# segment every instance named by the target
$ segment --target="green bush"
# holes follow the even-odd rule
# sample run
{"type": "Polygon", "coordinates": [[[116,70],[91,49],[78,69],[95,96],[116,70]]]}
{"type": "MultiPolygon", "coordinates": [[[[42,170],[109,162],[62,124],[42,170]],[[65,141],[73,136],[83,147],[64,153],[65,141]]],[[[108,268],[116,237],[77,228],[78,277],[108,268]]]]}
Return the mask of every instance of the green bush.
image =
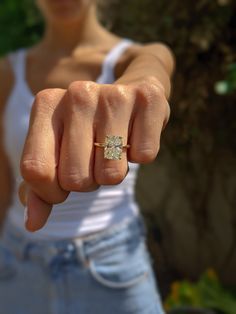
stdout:
{"type": "Polygon", "coordinates": [[[166,310],[175,309],[186,308],[205,309],[209,309],[217,311],[217,313],[228,314],[235,314],[236,306],[236,295],[231,291],[224,288],[220,283],[214,271],[210,269],[202,275],[198,282],[192,283],[186,280],[181,282],[174,282],[171,287],[171,291],[165,302],[165,306],[166,310]]]}
{"type": "Polygon", "coordinates": [[[42,24],[42,20],[37,10],[36,10],[32,0],[1,0],[0,7],[0,55],[6,54],[8,52],[16,49],[20,47],[29,46],[36,42],[41,35],[43,28],[42,24]]]}

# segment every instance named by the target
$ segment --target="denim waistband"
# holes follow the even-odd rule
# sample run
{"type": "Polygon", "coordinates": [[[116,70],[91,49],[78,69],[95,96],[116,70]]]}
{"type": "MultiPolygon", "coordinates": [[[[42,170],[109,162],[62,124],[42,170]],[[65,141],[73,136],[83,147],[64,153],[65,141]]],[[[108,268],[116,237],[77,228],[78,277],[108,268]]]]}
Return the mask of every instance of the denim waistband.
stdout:
{"type": "Polygon", "coordinates": [[[101,250],[110,246],[116,245],[120,242],[126,241],[130,238],[137,237],[145,237],[146,233],[146,227],[142,216],[140,215],[135,216],[127,221],[121,223],[94,234],[92,234],[78,238],[51,241],[39,240],[35,240],[31,241],[28,237],[25,237],[23,233],[15,228],[9,221],[7,221],[4,229],[3,242],[19,259],[28,259],[39,260],[44,263],[48,264],[58,255],[62,256],[66,259],[70,259],[74,257],[82,263],[86,264],[89,257],[93,256],[97,250],[101,250]]]}

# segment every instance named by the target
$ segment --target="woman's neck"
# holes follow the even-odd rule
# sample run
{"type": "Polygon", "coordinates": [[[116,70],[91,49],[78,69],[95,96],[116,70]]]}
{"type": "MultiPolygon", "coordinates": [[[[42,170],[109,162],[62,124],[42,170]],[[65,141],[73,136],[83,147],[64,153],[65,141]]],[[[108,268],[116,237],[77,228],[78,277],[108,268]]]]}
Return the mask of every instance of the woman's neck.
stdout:
{"type": "Polygon", "coordinates": [[[86,15],[83,19],[77,21],[73,21],[65,23],[59,22],[47,22],[45,33],[40,43],[41,48],[45,49],[48,51],[55,52],[63,54],[71,53],[76,47],[81,46],[89,46],[99,44],[107,31],[104,28],[98,21],[96,16],[96,12],[95,8],[90,8],[86,15]]]}

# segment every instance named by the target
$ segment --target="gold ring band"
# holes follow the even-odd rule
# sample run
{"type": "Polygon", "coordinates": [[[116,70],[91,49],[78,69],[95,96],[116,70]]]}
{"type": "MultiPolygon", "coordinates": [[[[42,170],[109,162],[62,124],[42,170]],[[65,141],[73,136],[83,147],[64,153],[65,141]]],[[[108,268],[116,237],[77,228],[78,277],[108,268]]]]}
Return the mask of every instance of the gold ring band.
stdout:
{"type": "MultiPolygon", "coordinates": [[[[95,142],[94,144],[95,146],[103,148],[107,146],[105,143],[99,143],[95,142]]],[[[128,145],[123,145],[120,147],[125,148],[130,148],[130,144],[126,144],[128,145]]]]}

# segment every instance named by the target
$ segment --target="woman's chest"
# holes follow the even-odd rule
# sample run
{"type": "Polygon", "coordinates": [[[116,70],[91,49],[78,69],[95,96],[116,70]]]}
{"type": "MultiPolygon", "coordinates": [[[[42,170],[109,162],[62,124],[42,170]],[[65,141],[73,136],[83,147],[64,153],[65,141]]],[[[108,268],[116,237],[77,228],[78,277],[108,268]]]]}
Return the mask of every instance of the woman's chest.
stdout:
{"type": "Polygon", "coordinates": [[[80,57],[72,58],[64,58],[57,60],[39,60],[35,62],[32,60],[26,64],[26,68],[25,79],[28,86],[32,94],[35,95],[40,91],[47,88],[61,88],[66,89],[72,82],[80,80],[91,81],[96,81],[100,75],[102,71],[102,67],[104,58],[103,54],[94,53],[94,54],[86,56],[84,55],[80,57]]]}

